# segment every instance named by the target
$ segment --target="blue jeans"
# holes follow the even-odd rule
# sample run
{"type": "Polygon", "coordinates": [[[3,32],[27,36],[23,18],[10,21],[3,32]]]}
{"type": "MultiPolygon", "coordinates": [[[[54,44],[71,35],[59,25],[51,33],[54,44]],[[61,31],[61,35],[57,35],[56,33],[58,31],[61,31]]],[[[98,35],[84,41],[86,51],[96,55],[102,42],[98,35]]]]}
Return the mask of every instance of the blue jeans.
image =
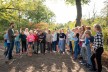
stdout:
{"type": "Polygon", "coordinates": [[[87,60],[87,64],[92,65],[91,61],[90,57],[91,59],[91,51],[90,44],[88,44],[87,43],[86,48],[87,60]]]}
{"type": "Polygon", "coordinates": [[[20,53],[20,42],[19,41],[15,41],[16,51],[16,53],[20,53]]]}
{"type": "Polygon", "coordinates": [[[56,51],[56,41],[53,41],[52,44],[52,50],[55,51],[56,51]]]}
{"type": "Polygon", "coordinates": [[[59,45],[58,43],[60,50],[60,52],[65,52],[65,40],[59,40],[59,45]]]}
{"type": "Polygon", "coordinates": [[[5,57],[7,57],[7,59],[9,55],[10,43],[7,43],[7,48],[5,53],[5,57]]]}
{"type": "Polygon", "coordinates": [[[12,53],[14,46],[14,41],[10,41],[10,45],[8,58],[9,60],[12,59],[12,53]]]}
{"type": "Polygon", "coordinates": [[[80,48],[78,43],[80,42],[76,41],[74,43],[74,59],[77,59],[78,54],[80,53],[80,48]]]}

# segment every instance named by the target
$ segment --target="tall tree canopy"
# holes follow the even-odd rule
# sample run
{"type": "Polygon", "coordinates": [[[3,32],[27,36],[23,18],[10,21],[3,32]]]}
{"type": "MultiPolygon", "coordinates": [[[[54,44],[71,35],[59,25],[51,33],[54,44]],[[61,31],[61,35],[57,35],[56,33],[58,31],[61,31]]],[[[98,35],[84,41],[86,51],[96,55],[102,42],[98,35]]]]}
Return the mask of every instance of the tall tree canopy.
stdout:
{"type": "Polygon", "coordinates": [[[80,26],[81,24],[82,12],[82,6],[80,5],[84,4],[88,4],[86,3],[90,2],[90,0],[65,0],[67,4],[68,3],[73,5],[76,4],[77,11],[77,15],[76,22],[75,26],[80,26]]]}
{"type": "Polygon", "coordinates": [[[36,24],[42,21],[43,22],[51,22],[51,19],[55,19],[53,17],[55,16],[53,12],[50,10],[43,4],[44,0],[0,0],[0,26],[3,25],[3,27],[5,23],[7,26],[9,22],[14,21],[17,25],[18,27],[24,25],[25,27],[27,23],[28,24],[30,22],[34,22],[32,23],[36,24]]]}

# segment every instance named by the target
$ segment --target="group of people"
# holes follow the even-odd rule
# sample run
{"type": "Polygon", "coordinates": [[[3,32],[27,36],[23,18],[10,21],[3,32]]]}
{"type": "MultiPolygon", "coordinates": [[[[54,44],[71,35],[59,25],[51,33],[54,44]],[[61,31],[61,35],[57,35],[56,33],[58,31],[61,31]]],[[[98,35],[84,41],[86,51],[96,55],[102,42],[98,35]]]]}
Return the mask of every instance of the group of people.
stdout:
{"type": "Polygon", "coordinates": [[[81,64],[87,65],[86,66],[86,67],[90,68],[91,71],[95,71],[100,72],[102,71],[101,56],[103,52],[103,36],[101,26],[99,24],[95,24],[93,28],[94,32],[96,32],[96,35],[94,36],[92,35],[92,31],[91,27],[87,26],[80,26],[76,27],[73,29],[72,30],[69,28],[65,31],[64,29],[56,30],[50,31],[52,30],[44,30],[36,29],[30,30],[27,28],[24,30],[14,30],[14,23],[10,23],[10,27],[7,31],[4,36],[4,45],[6,48],[6,50],[4,54],[6,58],[7,59],[9,60],[13,58],[12,54],[14,46],[15,44],[16,51],[16,55],[19,55],[25,53],[29,56],[32,56],[33,53],[36,54],[40,53],[45,54],[47,50],[48,53],[59,53],[64,55],[66,52],[65,50],[67,49],[71,55],[72,55],[74,60],[78,59],[79,56],[83,57],[82,58],[81,64]]]}

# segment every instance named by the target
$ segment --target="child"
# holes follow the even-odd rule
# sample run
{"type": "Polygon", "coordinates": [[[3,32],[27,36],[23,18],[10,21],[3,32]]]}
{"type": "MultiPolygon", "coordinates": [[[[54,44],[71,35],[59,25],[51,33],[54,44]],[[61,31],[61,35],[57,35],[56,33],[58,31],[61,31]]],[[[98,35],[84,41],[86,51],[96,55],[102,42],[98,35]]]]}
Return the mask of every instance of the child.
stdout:
{"type": "Polygon", "coordinates": [[[74,41],[74,60],[77,59],[79,52],[80,54],[79,42],[79,33],[77,33],[77,29],[75,29],[75,33],[76,33],[73,39],[74,41]]]}
{"type": "Polygon", "coordinates": [[[42,32],[41,30],[39,36],[39,41],[41,53],[45,54],[45,45],[44,47],[45,41],[45,36],[42,32]]]}
{"type": "Polygon", "coordinates": [[[24,31],[22,31],[20,35],[22,46],[22,53],[26,52],[27,51],[26,42],[26,37],[27,37],[24,33],[24,31]]]}
{"type": "Polygon", "coordinates": [[[89,38],[91,37],[91,33],[88,29],[86,32],[85,30],[85,40],[86,52],[87,58],[86,56],[87,67],[89,67],[93,64],[91,64],[90,56],[91,58],[91,53],[90,42],[89,38]]]}
{"type": "Polygon", "coordinates": [[[7,31],[5,31],[4,38],[4,46],[5,50],[4,55],[6,53],[7,45],[7,31]]]}
{"type": "Polygon", "coordinates": [[[16,35],[15,40],[16,51],[16,55],[18,55],[20,52],[20,36],[19,38],[20,35],[17,29],[15,32],[15,37],[16,35]]]}
{"type": "Polygon", "coordinates": [[[34,42],[34,38],[35,39],[33,35],[33,31],[31,30],[30,29],[29,34],[27,37],[28,47],[28,56],[32,56],[32,47],[34,42]]]}
{"type": "Polygon", "coordinates": [[[52,37],[52,49],[55,54],[56,51],[56,45],[57,37],[57,33],[54,31],[53,30],[52,37]]]}
{"type": "Polygon", "coordinates": [[[34,54],[38,54],[38,49],[39,51],[38,47],[39,49],[38,44],[38,33],[37,35],[36,31],[34,31],[34,35],[33,33],[35,39],[34,40],[34,54]]]}
{"type": "Polygon", "coordinates": [[[48,32],[46,35],[46,40],[48,48],[48,51],[51,52],[52,50],[51,46],[52,38],[51,31],[49,29],[48,32]]]}

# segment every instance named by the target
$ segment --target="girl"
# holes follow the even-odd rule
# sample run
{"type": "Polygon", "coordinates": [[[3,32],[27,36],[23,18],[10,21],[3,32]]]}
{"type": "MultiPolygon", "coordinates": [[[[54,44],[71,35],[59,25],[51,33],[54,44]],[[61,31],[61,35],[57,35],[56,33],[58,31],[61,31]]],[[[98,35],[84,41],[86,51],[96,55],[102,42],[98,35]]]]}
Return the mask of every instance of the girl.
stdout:
{"type": "Polygon", "coordinates": [[[53,30],[52,37],[52,46],[53,52],[56,52],[56,45],[57,37],[57,33],[54,31],[53,30]]]}
{"type": "Polygon", "coordinates": [[[60,53],[63,53],[64,55],[65,51],[65,45],[66,35],[65,35],[63,30],[64,29],[60,30],[59,39],[59,43],[60,53]]]}
{"type": "Polygon", "coordinates": [[[86,62],[87,62],[86,66],[89,67],[93,64],[91,64],[90,56],[91,58],[91,53],[90,42],[89,38],[91,37],[91,33],[88,29],[86,32],[85,30],[85,40],[86,50],[86,54],[87,58],[86,56],[86,62]]]}
{"type": "Polygon", "coordinates": [[[51,52],[52,50],[51,46],[52,38],[51,32],[52,31],[48,30],[48,34],[46,34],[46,40],[48,48],[48,51],[51,52]]]}
{"type": "Polygon", "coordinates": [[[35,39],[33,35],[33,31],[31,30],[30,29],[29,34],[27,37],[28,47],[28,56],[32,56],[32,49],[34,41],[34,39],[35,39]]]}
{"type": "Polygon", "coordinates": [[[34,31],[34,35],[33,33],[35,39],[34,40],[34,54],[38,54],[38,36],[36,32],[37,31],[34,31]]]}
{"type": "Polygon", "coordinates": [[[95,60],[96,57],[97,65],[97,72],[101,72],[102,70],[101,57],[104,50],[103,47],[103,36],[101,26],[99,24],[95,24],[94,26],[94,30],[96,33],[96,35],[94,37],[94,45],[93,43],[94,52],[92,56],[91,55],[91,60],[93,67],[91,70],[96,71],[96,67],[95,60]]]}
{"type": "Polygon", "coordinates": [[[16,51],[16,55],[20,54],[20,39],[19,35],[20,37],[18,30],[15,31],[15,37],[16,35],[15,40],[16,51]]]}
{"type": "Polygon", "coordinates": [[[39,36],[39,41],[41,53],[45,54],[45,45],[44,47],[45,41],[45,36],[42,32],[41,30],[39,36]]]}
{"type": "Polygon", "coordinates": [[[26,37],[27,37],[24,33],[24,31],[22,31],[20,35],[22,46],[22,53],[26,52],[27,50],[26,44],[27,46],[26,41],[26,37]]]}
{"type": "Polygon", "coordinates": [[[75,33],[76,33],[74,37],[74,59],[77,59],[78,55],[80,51],[79,46],[79,33],[77,33],[77,29],[75,29],[75,33]]]}

